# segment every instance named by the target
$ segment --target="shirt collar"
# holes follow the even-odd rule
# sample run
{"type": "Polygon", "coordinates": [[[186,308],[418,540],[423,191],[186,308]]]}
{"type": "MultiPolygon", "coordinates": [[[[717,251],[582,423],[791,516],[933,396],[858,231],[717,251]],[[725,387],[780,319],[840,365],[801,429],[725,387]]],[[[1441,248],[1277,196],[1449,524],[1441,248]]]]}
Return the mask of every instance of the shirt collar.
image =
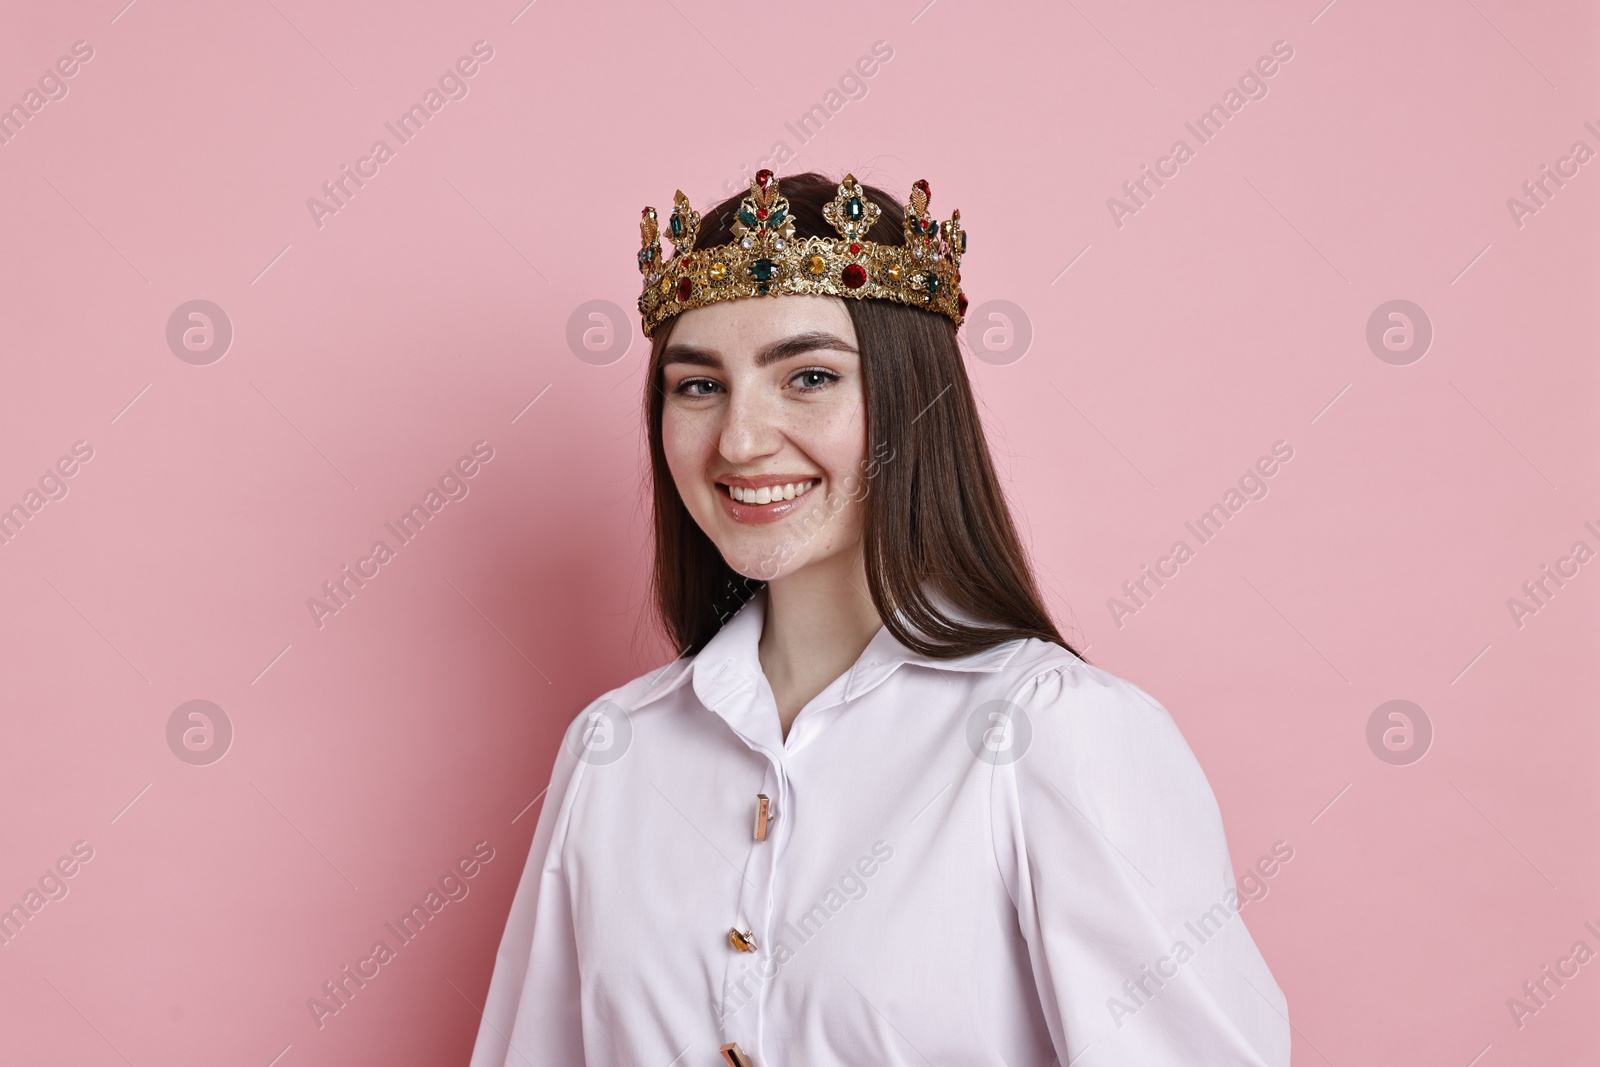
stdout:
{"type": "MultiPolygon", "coordinates": [[[[728,697],[755,684],[761,672],[757,646],[763,630],[768,594],[764,586],[724,624],[697,655],[675,661],[662,670],[635,707],[661,698],[689,681],[704,704],[714,709],[728,697]]],[[[946,671],[993,672],[1002,669],[1022,647],[1022,639],[1008,640],[971,655],[947,659],[929,657],[906,646],[882,625],[850,669],[842,696],[845,701],[856,699],[877,686],[904,663],[946,671]]],[[[929,599],[947,616],[974,626],[984,622],[959,608],[937,591],[928,589],[929,599]]]]}

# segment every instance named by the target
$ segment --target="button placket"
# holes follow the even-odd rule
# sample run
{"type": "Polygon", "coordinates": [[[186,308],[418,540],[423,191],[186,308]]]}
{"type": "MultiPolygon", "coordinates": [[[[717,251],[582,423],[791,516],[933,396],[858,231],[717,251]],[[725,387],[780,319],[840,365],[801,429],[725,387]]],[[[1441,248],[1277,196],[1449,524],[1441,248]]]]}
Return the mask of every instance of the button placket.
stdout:
{"type": "Polygon", "coordinates": [[[784,798],[783,775],[773,754],[756,747],[765,762],[763,774],[736,816],[744,833],[750,834],[741,877],[734,925],[726,932],[728,959],[724,974],[723,1009],[723,1034],[726,1041],[749,1050],[758,1050],[760,1045],[765,984],[763,978],[771,952],[771,908],[774,868],[770,859],[777,831],[783,822],[784,798]],[[768,796],[766,840],[756,840],[754,823],[761,794],[768,796]]]}
{"type": "MultiPolygon", "coordinates": [[[[756,849],[766,852],[763,867],[765,874],[762,896],[763,928],[768,958],[776,951],[779,923],[777,904],[780,861],[785,851],[793,829],[791,798],[792,792],[785,763],[774,763],[769,771],[775,783],[776,796],[769,808],[768,839],[755,845],[756,849]]],[[[765,957],[763,963],[775,969],[761,983],[760,992],[756,1000],[756,1052],[763,1062],[766,1058],[765,1039],[765,1013],[768,1002],[771,982],[776,978],[775,964],[766,964],[765,957]]]]}
{"type": "Polygon", "coordinates": [[[759,791],[753,795],[750,816],[752,820],[751,837],[745,868],[745,878],[741,886],[740,917],[754,933],[759,944],[764,948],[770,943],[772,892],[775,870],[771,860],[782,811],[784,786],[781,770],[769,759],[759,791]],[[761,832],[762,796],[766,797],[764,836],[761,832]]]}

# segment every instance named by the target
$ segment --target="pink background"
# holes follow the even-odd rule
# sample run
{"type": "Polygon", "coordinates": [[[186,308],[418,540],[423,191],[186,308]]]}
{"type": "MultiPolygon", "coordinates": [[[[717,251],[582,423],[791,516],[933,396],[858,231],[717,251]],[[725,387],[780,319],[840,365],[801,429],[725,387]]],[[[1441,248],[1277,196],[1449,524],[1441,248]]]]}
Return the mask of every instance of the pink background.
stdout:
{"type": "Polygon", "coordinates": [[[1241,871],[1283,839],[1296,853],[1243,915],[1290,1001],[1296,1064],[1571,1064],[1596,1056],[1600,962],[1589,963],[1519,1028],[1505,1002],[1600,926],[1595,721],[1600,562],[1588,562],[1519,627],[1506,602],[1580,540],[1600,551],[1595,352],[1598,160],[1518,224],[1505,202],[1582,140],[1599,151],[1595,8],[1578,2],[1119,4],[740,4],[702,0],[606,5],[111,2],[13,6],[0,42],[0,104],[17,101],[80,39],[94,54],[0,151],[4,387],[0,389],[0,507],[18,503],[78,440],[94,454],[0,551],[5,740],[0,756],[0,907],[16,903],[80,840],[94,855],[0,952],[0,1061],[40,1065],[464,1063],[562,726],[583,703],[671,655],[643,613],[648,555],[640,401],[646,345],[629,313],[609,355],[568,347],[568,318],[589,300],[633,307],[638,210],[683,189],[703,210],[784,141],[779,170],[848,171],[900,194],[927,176],[940,218],[959,206],[972,238],[963,276],[974,306],[1009,300],[1032,329],[1031,346],[992,353],[977,331],[969,369],[1053,610],[1092,660],[1140,684],[1168,706],[1209,773],[1241,871]],[[319,1031],[306,1003],[480,840],[496,855],[429,927],[319,1031]],[[427,527],[319,629],[306,605],[480,440],[494,455],[427,527]],[[1156,560],[1278,440],[1294,457],[1136,613],[1116,621],[1106,602],[1156,560]],[[235,331],[227,353],[205,366],[179,360],[165,338],[169,315],[193,298],[219,304],[235,331]],[[195,698],[221,706],[235,733],[225,759],[197,767],[168,748],[168,718],[195,698]],[[1395,298],[1415,302],[1433,325],[1432,346],[1406,366],[1380,360],[1365,340],[1369,316],[1395,298]],[[1395,766],[1368,748],[1367,719],[1392,698],[1422,707],[1434,733],[1424,759],[1395,766]],[[494,54],[408,145],[384,129],[480,39],[494,54]],[[1280,40],[1294,53],[1208,145],[1184,130],[1280,40]],[[305,203],[383,137],[396,154],[319,229],[305,203]],[[1181,137],[1196,154],[1119,228],[1106,202],[1181,137]],[[881,40],[893,55],[831,102],[826,94],[881,40]],[[806,144],[784,124],[839,103],[806,144]]]}

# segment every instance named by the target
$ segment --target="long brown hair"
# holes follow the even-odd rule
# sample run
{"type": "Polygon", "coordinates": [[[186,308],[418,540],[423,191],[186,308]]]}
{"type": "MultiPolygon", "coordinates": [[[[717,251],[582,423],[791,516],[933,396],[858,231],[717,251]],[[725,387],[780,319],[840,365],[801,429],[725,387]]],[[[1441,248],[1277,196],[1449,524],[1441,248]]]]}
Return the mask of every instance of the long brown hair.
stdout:
{"type": "MultiPolygon", "coordinates": [[[[869,453],[880,458],[864,498],[863,547],[869,594],[886,628],[909,649],[934,658],[957,658],[1018,638],[1035,637],[1068,648],[1041,601],[996,475],[962,359],[953,322],[941,314],[884,300],[844,300],[857,335],[863,373],[869,453]],[[945,616],[924,593],[927,582],[959,610],[987,623],[978,627],[945,616]]],[[[668,466],[662,445],[663,359],[675,319],[662,322],[653,333],[645,405],[654,495],[655,554],[652,585],[657,612],[669,636],[689,655],[701,650],[728,617],[766,584],[735,572],[687,511],[668,466]]],[[[779,179],[799,237],[837,235],[822,215],[822,206],[834,198],[838,182],[808,171],[779,179]]],[[[883,210],[868,239],[885,244],[903,244],[903,207],[881,189],[863,184],[864,193],[883,210]]],[[[726,200],[705,214],[696,249],[726,244],[734,239],[731,225],[743,194],[726,200]]]]}

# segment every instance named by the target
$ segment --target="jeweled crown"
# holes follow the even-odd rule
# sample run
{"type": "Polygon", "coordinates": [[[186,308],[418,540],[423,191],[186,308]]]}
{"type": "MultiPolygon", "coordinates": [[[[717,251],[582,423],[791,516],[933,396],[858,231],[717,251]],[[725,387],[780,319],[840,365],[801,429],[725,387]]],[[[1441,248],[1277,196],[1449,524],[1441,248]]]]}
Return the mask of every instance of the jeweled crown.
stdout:
{"type": "Polygon", "coordinates": [[[780,195],[778,178],[765,168],[756,174],[731,226],[736,240],[726,244],[695,250],[702,219],[679,190],[665,231],[674,248],[670,259],[663,259],[657,213],[653,207],[643,208],[638,263],[645,282],[638,304],[646,337],[661,322],[681,312],[721,301],[761,295],[824,294],[857,299],[884,299],[944,314],[960,327],[968,302],[960,290],[960,262],[968,244],[958,209],[946,223],[935,220],[928,213],[930,190],[926,180],[915,181],[903,217],[904,245],[883,244],[864,237],[883,213],[848,173],[822,214],[840,236],[797,238],[787,199],[780,195]]]}

